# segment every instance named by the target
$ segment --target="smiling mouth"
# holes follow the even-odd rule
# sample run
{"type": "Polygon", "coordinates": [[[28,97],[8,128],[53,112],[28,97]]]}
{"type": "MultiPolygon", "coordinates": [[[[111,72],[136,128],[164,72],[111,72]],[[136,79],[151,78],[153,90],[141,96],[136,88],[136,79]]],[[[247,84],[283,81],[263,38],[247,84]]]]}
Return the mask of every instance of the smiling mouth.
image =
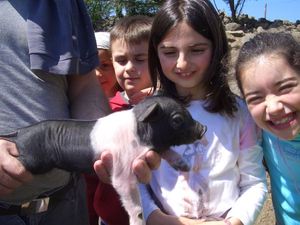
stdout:
{"type": "Polygon", "coordinates": [[[181,73],[177,74],[177,75],[183,78],[188,78],[192,76],[192,73],[181,73]]]}
{"type": "Polygon", "coordinates": [[[136,76],[135,76],[132,76],[124,78],[124,80],[136,80],[141,78],[136,76]]]}
{"type": "Polygon", "coordinates": [[[280,128],[285,128],[291,125],[291,122],[294,121],[295,117],[295,113],[292,113],[288,115],[283,118],[269,121],[269,122],[273,127],[280,128]]]}

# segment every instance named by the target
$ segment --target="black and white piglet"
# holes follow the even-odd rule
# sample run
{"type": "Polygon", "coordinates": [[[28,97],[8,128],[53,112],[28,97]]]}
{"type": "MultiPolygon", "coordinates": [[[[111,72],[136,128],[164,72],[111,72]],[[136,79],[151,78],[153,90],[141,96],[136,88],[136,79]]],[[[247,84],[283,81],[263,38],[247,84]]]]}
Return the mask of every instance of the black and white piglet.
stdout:
{"type": "Polygon", "coordinates": [[[189,144],[201,139],[206,130],[206,127],[193,120],[188,111],[181,105],[172,99],[160,96],[153,96],[147,98],[129,110],[113,113],[96,121],[59,120],[57,121],[45,121],[20,129],[15,132],[8,135],[1,135],[4,137],[15,142],[19,151],[19,159],[29,171],[35,174],[45,173],[55,167],[70,171],[87,172],[92,170],[94,161],[99,158],[102,151],[107,150],[111,152],[113,157],[112,184],[121,197],[121,200],[130,217],[130,225],[136,225],[143,224],[139,216],[141,212],[140,202],[136,179],[131,170],[132,161],[136,158],[146,153],[149,149],[153,149],[159,153],[176,169],[185,170],[189,169],[184,160],[169,149],[173,145],[189,144]]]}

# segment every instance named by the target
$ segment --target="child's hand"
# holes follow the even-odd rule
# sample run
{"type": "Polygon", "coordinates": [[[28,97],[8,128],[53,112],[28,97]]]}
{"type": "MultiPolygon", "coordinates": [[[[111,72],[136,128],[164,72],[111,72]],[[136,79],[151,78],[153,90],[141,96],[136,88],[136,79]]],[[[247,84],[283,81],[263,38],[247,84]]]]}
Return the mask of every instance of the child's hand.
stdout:
{"type": "MultiPolygon", "coordinates": [[[[149,216],[147,220],[147,225],[166,225],[164,224],[173,225],[199,225],[206,224],[205,220],[201,219],[191,219],[183,217],[179,217],[171,215],[168,215],[164,213],[159,210],[154,210],[149,216]]],[[[221,223],[219,220],[216,224],[209,224],[212,225],[224,225],[224,222],[221,223]]]]}
{"type": "MultiPolygon", "coordinates": [[[[151,174],[152,170],[156,169],[159,167],[161,159],[159,155],[155,152],[151,150],[149,150],[146,154],[144,159],[138,158],[134,160],[132,165],[132,169],[138,180],[142,183],[149,183],[151,179],[151,174]]],[[[110,176],[113,164],[112,154],[108,152],[110,151],[106,151],[102,153],[100,159],[95,162],[94,165],[94,169],[98,176],[101,181],[105,183],[110,183],[110,176]]]]}
{"type": "MultiPolygon", "coordinates": [[[[170,225],[224,225],[226,224],[223,219],[217,220],[211,218],[201,219],[192,219],[184,217],[179,217],[171,215],[164,214],[161,210],[157,209],[159,210],[154,210],[149,216],[147,220],[147,225],[163,225],[167,224],[170,225]]],[[[231,218],[229,222],[233,225],[241,225],[243,224],[239,219],[235,218],[231,218]]]]}
{"type": "Polygon", "coordinates": [[[102,182],[107,183],[111,183],[110,177],[111,175],[111,171],[113,167],[113,159],[112,155],[109,151],[105,151],[101,153],[100,159],[95,162],[94,165],[94,169],[98,177],[102,182]]]}
{"type": "Polygon", "coordinates": [[[153,95],[152,90],[154,88],[150,87],[149,88],[143,89],[136,93],[131,96],[130,95],[129,103],[132,105],[134,105],[138,103],[146,97],[149,96],[153,95]]]}

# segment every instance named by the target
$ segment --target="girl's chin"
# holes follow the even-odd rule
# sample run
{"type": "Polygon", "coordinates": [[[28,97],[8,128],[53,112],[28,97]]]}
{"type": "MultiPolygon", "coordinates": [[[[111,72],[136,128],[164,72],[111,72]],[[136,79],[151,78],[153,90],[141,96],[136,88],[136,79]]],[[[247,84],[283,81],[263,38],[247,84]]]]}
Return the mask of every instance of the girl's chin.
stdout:
{"type": "Polygon", "coordinates": [[[266,125],[265,129],[282,139],[286,140],[290,140],[294,139],[299,133],[300,129],[300,127],[298,122],[295,117],[294,119],[287,122],[287,123],[276,125],[271,122],[268,122],[266,125]]]}
{"type": "Polygon", "coordinates": [[[281,139],[286,140],[292,140],[296,138],[298,136],[299,132],[299,131],[297,132],[292,130],[288,130],[284,132],[285,131],[281,131],[275,130],[277,131],[271,130],[268,131],[270,132],[277,136],[281,139]]]}

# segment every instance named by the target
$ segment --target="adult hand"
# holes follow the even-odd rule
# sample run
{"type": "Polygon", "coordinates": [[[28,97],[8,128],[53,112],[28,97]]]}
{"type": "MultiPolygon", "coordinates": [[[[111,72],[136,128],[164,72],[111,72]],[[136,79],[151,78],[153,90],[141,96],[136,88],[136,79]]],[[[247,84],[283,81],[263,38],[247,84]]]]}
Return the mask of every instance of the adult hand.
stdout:
{"type": "MultiPolygon", "coordinates": [[[[151,170],[157,169],[159,167],[161,159],[157,152],[150,150],[144,155],[146,156],[142,158],[138,158],[133,161],[132,168],[133,171],[137,177],[138,181],[142,183],[149,183],[151,179],[151,170]]],[[[110,176],[113,164],[112,154],[108,152],[110,151],[106,151],[102,153],[100,159],[95,162],[94,165],[94,169],[98,176],[101,181],[106,183],[110,183],[110,176]]]]}
{"type": "Polygon", "coordinates": [[[17,158],[19,154],[18,152],[15,144],[9,141],[0,139],[0,196],[8,195],[12,192],[17,188],[33,179],[33,175],[28,171],[25,168],[22,164],[17,158]]]}

